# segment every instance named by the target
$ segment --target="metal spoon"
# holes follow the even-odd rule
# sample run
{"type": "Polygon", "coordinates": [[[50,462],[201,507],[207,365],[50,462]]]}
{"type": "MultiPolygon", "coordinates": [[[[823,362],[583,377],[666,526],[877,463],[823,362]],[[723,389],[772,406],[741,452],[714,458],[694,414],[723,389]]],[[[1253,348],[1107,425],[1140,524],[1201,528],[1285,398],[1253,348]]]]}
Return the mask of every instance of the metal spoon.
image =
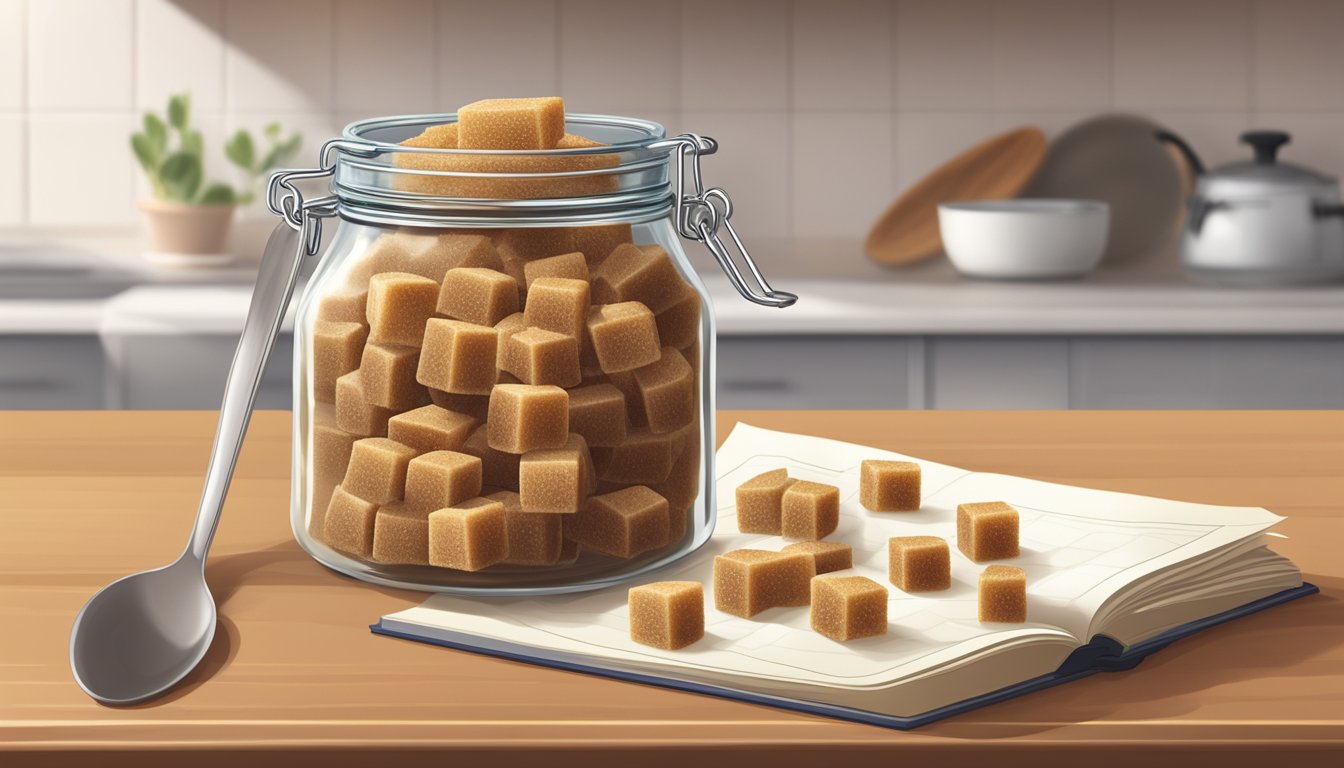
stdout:
{"type": "Polygon", "coordinates": [[[245,324],[226,383],[217,429],[195,524],[186,548],[176,561],[168,566],[127,576],[109,584],[89,599],[76,617],[70,640],[70,664],[77,683],[90,696],[103,704],[126,705],[150,699],[173,687],[198,665],[210,645],[216,628],[216,606],[204,578],[204,565],[247,428],[260,379],[294,288],[308,239],[283,222],[271,234],[264,253],[245,324]]]}

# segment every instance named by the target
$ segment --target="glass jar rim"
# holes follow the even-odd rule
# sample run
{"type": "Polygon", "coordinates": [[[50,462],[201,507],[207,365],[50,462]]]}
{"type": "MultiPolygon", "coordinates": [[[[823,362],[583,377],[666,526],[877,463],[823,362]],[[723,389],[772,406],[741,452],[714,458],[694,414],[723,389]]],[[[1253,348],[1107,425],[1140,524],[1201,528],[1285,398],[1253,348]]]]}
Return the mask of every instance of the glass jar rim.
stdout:
{"type": "Polygon", "coordinates": [[[617,220],[635,222],[649,221],[668,215],[675,200],[668,168],[677,145],[665,141],[665,129],[659,123],[630,117],[573,113],[566,116],[566,131],[600,142],[601,146],[543,150],[486,150],[404,146],[401,142],[431,127],[456,122],[456,112],[371,118],[350,123],[323,151],[335,154],[332,186],[341,216],[364,223],[397,226],[547,226],[617,220]],[[558,190],[600,188],[598,193],[563,195],[520,194],[516,196],[472,197],[424,193],[423,189],[467,188],[506,189],[511,185],[526,185],[533,192],[554,184],[558,190]],[[453,169],[454,162],[474,157],[495,165],[489,171],[453,169]],[[396,162],[397,155],[435,158],[418,164],[396,162]],[[575,168],[555,164],[562,158],[574,158],[575,168]],[[582,162],[583,158],[610,158],[610,162],[582,162]],[[409,178],[421,190],[407,189],[409,178]]]}

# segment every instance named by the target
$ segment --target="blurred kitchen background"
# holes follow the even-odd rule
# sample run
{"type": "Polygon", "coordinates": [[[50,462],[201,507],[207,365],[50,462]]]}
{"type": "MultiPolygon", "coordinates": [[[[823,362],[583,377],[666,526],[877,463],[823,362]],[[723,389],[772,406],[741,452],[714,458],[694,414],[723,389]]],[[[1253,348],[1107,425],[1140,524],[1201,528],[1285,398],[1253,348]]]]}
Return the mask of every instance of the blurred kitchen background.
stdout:
{"type": "MultiPolygon", "coordinates": [[[[1144,253],[1105,261],[1082,280],[1037,282],[965,279],[940,255],[909,267],[878,266],[864,254],[863,237],[891,202],[941,163],[993,135],[1033,125],[1052,138],[1084,120],[1115,111],[1140,115],[1183,136],[1212,167],[1251,156],[1236,136],[1250,128],[1278,128],[1293,135],[1280,158],[1337,178],[1344,170],[1344,5],[1335,0],[812,0],[667,0],[651,4],[613,0],[0,0],[0,408],[214,408],[244,315],[255,260],[273,219],[256,203],[238,212],[226,265],[191,267],[149,262],[136,202],[150,191],[127,144],[145,109],[162,110],[170,94],[188,90],[206,146],[208,176],[235,178],[222,144],[239,127],[258,132],[272,120],[304,136],[294,165],[314,165],[318,147],[353,119],[383,114],[446,111],[484,96],[561,94],[570,110],[636,115],[713,136],[723,150],[705,163],[706,182],[727,188],[737,204],[735,222],[774,285],[803,297],[791,310],[764,310],[742,302],[697,244],[687,244],[714,292],[720,332],[719,406],[737,408],[1344,408],[1344,290],[1337,284],[1228,288],[1193,279],[1178,263],[1176,210],[1169,237],[1144,253]]],[[[288,407],[290,348],[286,339],[264,382],[261,407],[288,407]]]]}

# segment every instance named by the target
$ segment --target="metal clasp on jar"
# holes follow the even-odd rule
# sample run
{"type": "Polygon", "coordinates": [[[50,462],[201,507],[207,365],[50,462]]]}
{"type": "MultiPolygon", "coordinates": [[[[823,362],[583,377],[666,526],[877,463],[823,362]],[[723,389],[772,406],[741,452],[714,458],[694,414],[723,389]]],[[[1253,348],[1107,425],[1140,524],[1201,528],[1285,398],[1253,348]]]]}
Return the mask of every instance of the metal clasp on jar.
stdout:
{"type": "Polygon", "coordinates": [[[794,294],[772,289],[752,258],[731,223],[733,204],[727,193],[719,187],[704,189],[700,165],[701,156],[716,153],[718,145],[712,138],[691,134],[684,134],[651,144],[649,149],[671,149],[676,155],[675,182],[675,223],[680,234],[686,238],[704,243],[735,287],[744,298],[761,305],[781,308],[793,305],[799,298],[794,294]],[[718,232],[723,227],[762,292],[757,292],[746,280],[718,232]],[[688,156],[692,188],[688,194],[686,178],[688,156]]]}

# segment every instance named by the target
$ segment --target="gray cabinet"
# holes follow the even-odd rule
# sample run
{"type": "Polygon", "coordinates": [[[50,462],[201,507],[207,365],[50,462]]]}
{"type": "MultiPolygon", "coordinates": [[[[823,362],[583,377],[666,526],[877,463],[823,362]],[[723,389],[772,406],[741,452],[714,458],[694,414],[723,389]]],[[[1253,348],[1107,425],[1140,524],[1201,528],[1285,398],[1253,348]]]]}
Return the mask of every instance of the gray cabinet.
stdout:
{"type": "Polygon", "coordinates": [[[1344,409],[1344,336],[1030,336],[796,336],[730,336],[720,339],[718,365],[718,406],[729,409],[809,408],[814,409],[893,408],[974,409],[1344,409]]]}
{"type": "Polygon", "coordinates": [[[95,335],[43,335],[0,336],[0,409],[86,409],[103,407],[104,370],[100,339],[95,335]]]}

